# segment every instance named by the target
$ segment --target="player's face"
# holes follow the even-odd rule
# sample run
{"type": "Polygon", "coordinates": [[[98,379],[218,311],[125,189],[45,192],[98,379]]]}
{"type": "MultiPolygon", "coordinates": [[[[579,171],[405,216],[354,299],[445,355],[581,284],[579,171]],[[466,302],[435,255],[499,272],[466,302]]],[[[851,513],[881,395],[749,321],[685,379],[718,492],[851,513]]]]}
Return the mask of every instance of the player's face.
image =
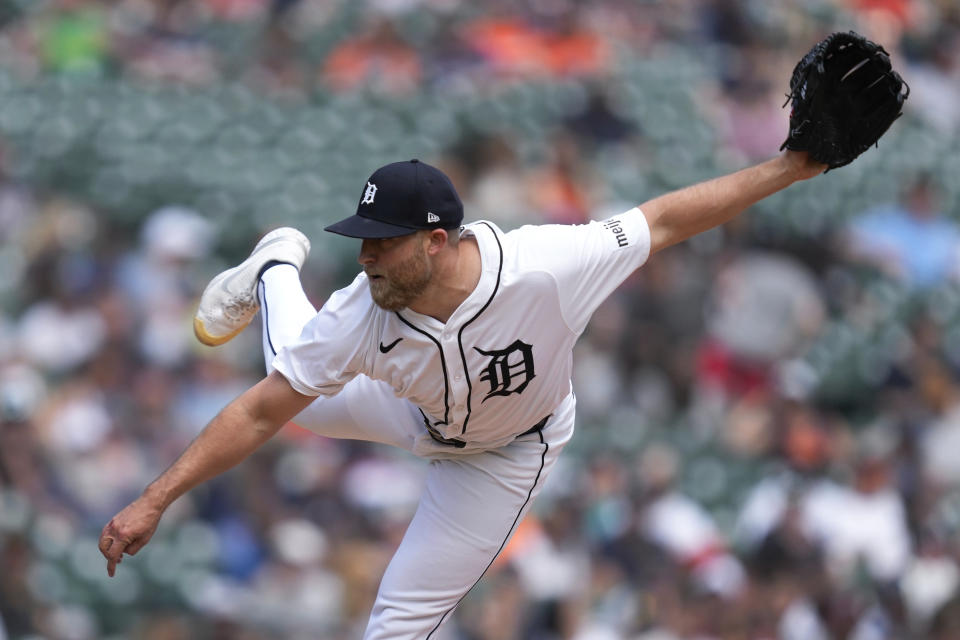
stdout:
{"type": "Polygon", "coordinates": [[[408,306],[426,290],[432,276],[432,266],[428,258],[426,250],[419,234],[410,235],[393,238],[363,240],[359,260],[367,274],[371,295],[375,303],[382,308],[389,311],[397,311],[408,306]]]}

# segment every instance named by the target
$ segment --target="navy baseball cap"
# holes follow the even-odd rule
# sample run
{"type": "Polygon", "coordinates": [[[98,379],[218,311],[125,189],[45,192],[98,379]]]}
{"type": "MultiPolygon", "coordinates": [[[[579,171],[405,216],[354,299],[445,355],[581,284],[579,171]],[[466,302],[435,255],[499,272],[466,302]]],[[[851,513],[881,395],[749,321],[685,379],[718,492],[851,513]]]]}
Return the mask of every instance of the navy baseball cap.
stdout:
{"type": "Polygon", "coordinates": [[[450,179],[440,170],[416,159],[392,163],[377,169],[366,182],[358,204],[356,214],[326,227],[327,231],[354,238],[383,238],[407,235],[423,229],[450,229],[460,227],[463,217],[463,205],[450,179]]]}

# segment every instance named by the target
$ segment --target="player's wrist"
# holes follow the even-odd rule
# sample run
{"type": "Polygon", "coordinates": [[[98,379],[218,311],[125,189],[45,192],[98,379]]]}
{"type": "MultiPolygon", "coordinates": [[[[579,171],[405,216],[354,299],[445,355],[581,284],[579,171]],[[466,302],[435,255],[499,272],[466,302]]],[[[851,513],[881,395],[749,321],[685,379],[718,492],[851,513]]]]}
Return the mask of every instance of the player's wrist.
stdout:
{"type": "Polygon", "coordinates": [[[140,500],[143,501],[160,512],[165,511],[168,506],[172,503],[175,498],[169,491],[165,490],[158,479],[146,487],[140,496],[140,500]]]}
{"type": "Polygon", "coordinates": [[[789,176],[791,181],[795,182],[811,178],[822,173],[827,169],[828,165],[815,161],[808,152],[788,150],[782,153],[778,159],[782,161],[785,170],[789,176]]]}

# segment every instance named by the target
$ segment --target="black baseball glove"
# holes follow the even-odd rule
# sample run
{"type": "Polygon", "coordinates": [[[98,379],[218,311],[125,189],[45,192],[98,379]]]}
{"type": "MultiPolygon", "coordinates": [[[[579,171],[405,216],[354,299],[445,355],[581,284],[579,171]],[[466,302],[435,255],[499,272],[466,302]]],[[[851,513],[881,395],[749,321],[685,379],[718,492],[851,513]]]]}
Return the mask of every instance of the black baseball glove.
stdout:
{"type": "Polygon", "coordinates": [[[832,169],[848,164],[878,140],[902,113],[902,107],[909,94],[909,87],[892,68],[889,55],[881,46],[851,31],[834,33],[815,45],[796,65],[791,77],[787,103],[792,105],[789,136],[780,148],[808,152],[812,158],[832,169]]]}

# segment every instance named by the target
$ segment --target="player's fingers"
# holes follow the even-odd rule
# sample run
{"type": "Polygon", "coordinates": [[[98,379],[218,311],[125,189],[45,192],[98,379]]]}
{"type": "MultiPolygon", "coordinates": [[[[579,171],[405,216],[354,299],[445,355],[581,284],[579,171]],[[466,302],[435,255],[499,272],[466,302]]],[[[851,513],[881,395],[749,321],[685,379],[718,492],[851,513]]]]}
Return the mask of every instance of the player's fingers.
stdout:
{"type": "Polygon", "coordinates": [[[113,525],[112,519],[103,529],[98,544],[98,548],[105,557],[107,556],[114,542],[119,537],[113,525]]]}
{"type": "Polygon", "coordinates": [[[98,548],[102,555],[107,556],[110,548],[113,542],[113,537],[107,534],[103,534],[100,539],[98,544],[98,548]]]}
{"type": "Polygon", "coordinates": [[[126,548],[124,552],[128,555],[132,556],[134,555],[145,546],[148,541],[147,539],[142,539],[138,540],[132,541],[126,548]]]}
{"type": "Polygon", "coordinates": [[[109,550],[106,555],[107,559],[107,572],[110,577],[114,577],[116,566],[122,561],[122,555],[127,545],[127,542],[117,539],[111,545],[109,550]]]}

